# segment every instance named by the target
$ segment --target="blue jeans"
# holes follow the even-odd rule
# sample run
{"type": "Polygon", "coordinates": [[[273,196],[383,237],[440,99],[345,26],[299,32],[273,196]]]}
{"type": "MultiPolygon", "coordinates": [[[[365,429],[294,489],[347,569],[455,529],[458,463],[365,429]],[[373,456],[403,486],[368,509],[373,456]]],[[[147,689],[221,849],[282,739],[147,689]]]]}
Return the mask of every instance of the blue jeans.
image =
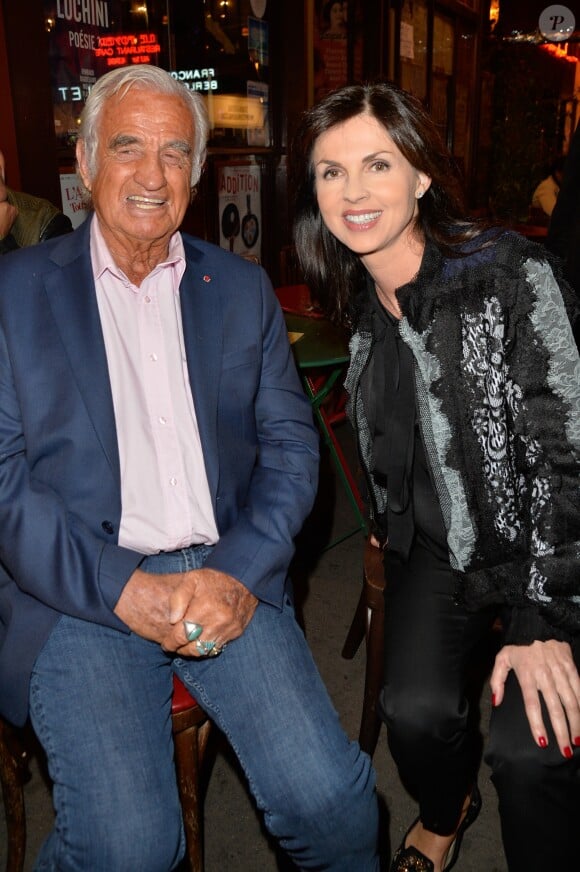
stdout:
{"type": "MultiPolygon", "coordinates": [[[[37,659],[31,683],[30,701],[32,722],[47,755],[50,774],[54,784],[55,826],[40,852],[36,869],[91,872],[165,872],[175,867],[184,854],[184,841],[173,760],[171,721],[172,670],[176,672],[230,742],[239,759],[267,827],[299,868],[345,872],[378,870],[377,847],[378,816],[374,774],[368,757],[345,736],[288,600],[281,611],[261,602],[242,637],[230,643],[220,656],[203,660],[173,657],[143,638],[63,615],[37,659]]],[[[201,567],[209,549],[203,547],[146,558],[141,568],[150,572],[174,572],[201,567]]]]}

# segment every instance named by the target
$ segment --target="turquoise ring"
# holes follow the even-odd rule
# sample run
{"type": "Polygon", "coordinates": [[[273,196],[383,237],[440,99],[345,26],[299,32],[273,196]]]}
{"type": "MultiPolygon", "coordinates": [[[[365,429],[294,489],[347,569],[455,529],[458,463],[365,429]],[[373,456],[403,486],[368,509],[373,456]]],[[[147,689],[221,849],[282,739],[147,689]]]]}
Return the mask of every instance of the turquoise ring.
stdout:
{"type": "Polygon", "coordinates": [[[202,656],[209,656],[215,647],[215,641],[209,640],[208,641],[198,640],[196,643],[196,649],[198,653],[202,656]]]}
{"type": "Polygon", "coordinates": [[[203,631],[203,627],[199,624],[191,621],[184,620],[183,623],[185,634],[188,642],[192,642],[199,638],[199,637],[203,631]]]}

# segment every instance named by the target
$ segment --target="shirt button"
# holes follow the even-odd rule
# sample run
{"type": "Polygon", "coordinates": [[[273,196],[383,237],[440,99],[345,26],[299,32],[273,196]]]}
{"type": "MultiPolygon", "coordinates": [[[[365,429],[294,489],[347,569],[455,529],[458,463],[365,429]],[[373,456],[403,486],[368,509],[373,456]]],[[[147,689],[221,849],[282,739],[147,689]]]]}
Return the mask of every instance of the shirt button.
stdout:
{"type": "Polygon", "coordinates": [[[167,419],[165,417],[161,416],[158,418],[160,424],[164,425],[167,423],[167,419]]]}
{"type": "Polygon", "coordinates": [[[156,362],[158,359],[158,355],[155,353],[151,353],[150,356],[150,360],[154,362],[156,362]]]}
{"type": "Polygon", "coordinates": [[[175,487],[177,484],[177,478],[173,477],[170,479],[170,483],[172,487],[175,487]]]}
{"type": "Polygon", "coordinates": [[[151,297],[147,295],[147,296],[144,297],[144,301],[147,303],[150,303],[151,301],[151,297]]]}

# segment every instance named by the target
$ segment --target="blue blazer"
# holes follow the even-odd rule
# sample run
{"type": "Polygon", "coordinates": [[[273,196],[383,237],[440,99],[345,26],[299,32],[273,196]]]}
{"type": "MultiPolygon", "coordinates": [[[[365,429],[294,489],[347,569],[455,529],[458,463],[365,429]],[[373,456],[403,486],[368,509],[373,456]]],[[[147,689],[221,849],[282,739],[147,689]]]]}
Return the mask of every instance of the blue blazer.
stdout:
{"type": "MultiPolygon", "coordinates": [[[[34,661],[60,614],[68,614],[128,632],[113,610],[122,590],[143,555],[117,545],[121,511],[120,472],[113,404],[91,265],[88,220],[73,234],[4,256],[0,262],[0,712],[17,724],[27,717],[29,677],[34,661]]],[[[318,440],[309,403],[303,393],[290,350],[283,317],[264,270],[210,244],[184,235],[186,269],[179,289],[189,373],[212,500],[220,538],[206,565],[235,576],[261,600],[280,608],[295,537],[312,506],[317,486],[318,440]]]]}

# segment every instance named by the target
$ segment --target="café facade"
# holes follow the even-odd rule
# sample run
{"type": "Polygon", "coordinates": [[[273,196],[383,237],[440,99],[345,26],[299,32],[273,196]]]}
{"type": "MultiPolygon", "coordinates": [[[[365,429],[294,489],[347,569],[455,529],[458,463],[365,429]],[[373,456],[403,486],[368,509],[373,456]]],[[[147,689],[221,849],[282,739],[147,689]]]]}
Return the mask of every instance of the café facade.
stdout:
{"type": "MultiPolygon", "coordinates": [[[[184,228],[233,251],[257,258],[269,270],[275,283],[280,280],[280,253],[290,242],[291,202],[286,169],[287,149],[301,112],[331,88],[350,82],[379,77],[391,79],[413,93],[426,105],[463,172],[471,205],[476,208],[488,205],[494,144],[492,135],[498,86],[489,48],[499,13],[499,0],[349,0],[329,3],[322,0],[26,0],[0,0],[0,145],[5,155],[10,186],[51,199],[78,224],[86,217],[75,173],[74,150],[81,110],[89,90],[101,74],[123,65],[156,64],[206,99],[211,125],[208,160],[197,198],[188,211],[184,228]]],[[[576,112],[577,57],[560,62],[562,70],[556,89],[559,103],[554,135],[565,143],[576,112]]]]}

